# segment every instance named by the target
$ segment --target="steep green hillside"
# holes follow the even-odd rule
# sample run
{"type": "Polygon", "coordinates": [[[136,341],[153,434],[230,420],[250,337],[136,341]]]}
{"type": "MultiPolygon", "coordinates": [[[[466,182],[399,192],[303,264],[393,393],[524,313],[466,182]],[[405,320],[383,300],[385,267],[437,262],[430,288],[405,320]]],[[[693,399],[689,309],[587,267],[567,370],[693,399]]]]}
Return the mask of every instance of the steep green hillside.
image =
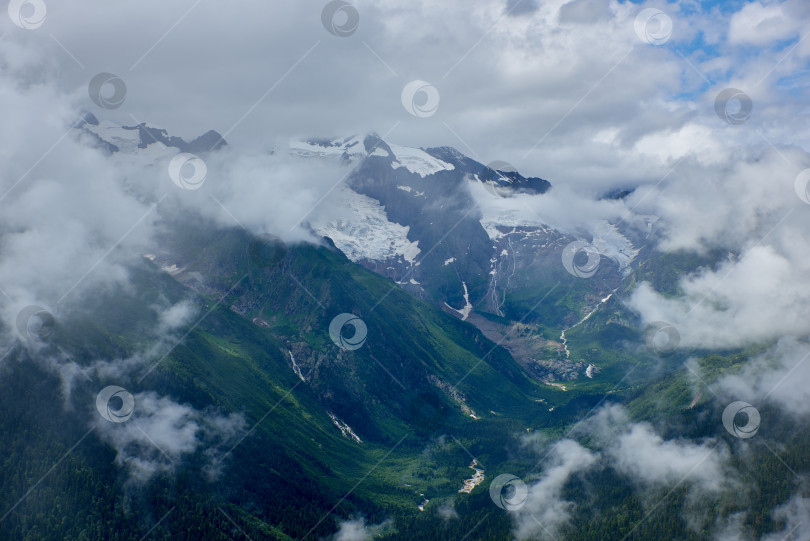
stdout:
{"type": "Polygon", "coordinates": [[[207,286],[190,289],[149,264],[132,272],[133,288],[104,295],[56,329],[51,348],[30,355],[18,349],[4,376],[9,415],[3,419],[5,433],[18,433],[21,427],[36,431],[36,437],[11,438],[4,443],[5,472],[17,472],[5,484],[2,508],[10,509],[85,432],[93,415],[94,393],[104,385],[120,383],[133,393],[150,390],[196,408],[244,414],[247,430],[234,448],[213,450],[224,458],[223,474],[215,484],[206,482],[200,472],[207,450],[199,450],[178,468],[177,477],[159,476],[144,487],[131,487],[112,462],[111,452],[91,432],[0,524],[11,537],[30,531],[30,522],[54,525],[53,538],[80,537],[88,528],[121,532],[121,539],[137,539],[158,520],[170,502],[178,508],[155,530],[176,533],[193,524],[197,531],[213,531],[222,525],[217,507],[232,509],[231,517],[252,535],[274,537],[264,524],[277,525],[285,534],[299,539],[315,526],[314,536],[334,531],[332,514],[343,517],[360,510],[372,517],[386,509],[413,514],[421,500],[456,493],[470,473],[468,449],[484,458],[504,453],[499,441],[508,434],[548,422],[552,417],[537,400],[550,392],[528,377],[513,360],[474,328],[395,288],[391,283],[351,263],[333,249],[302,246],[290,249],[277,267],[265,269],[250,258],[249,237],[237,231],[225,231],[206,238],[207,286]],[[162,301],[175,302],[193,298],[200,318],[177,335],[184,338],[151,372],[142,366],[126,381],[75,381],[68,409],[57,408],[47,416],[25,383],[30,378],[41,379],[39,395],[59,397],[59,382],[42,372],[38,359],[54,354],[56,345],[83,367],[98,359],[127,358],[144,346],[157,320],[149,306],[162,301]],[[332,316],[348,311],[362,317],[368,328],[367,342],[357,351],[342,351],[330,338],[328,330],[332,316]],[[95,519],[72,512],[100,496],[105,503],[95,519]],[[328,413],[350,426],[363,442],[344,437],[328,413]],[[36,520],[38,506],[65,490],[64,505],[45,505],[36,520]],[[292,371],[291,349],[305,376],[305,383],[292,371]],[[81,471],[89,484],[80,487],[71,472],[81,471]],[[436,450],[426,454],[441,433],[447,435],[436,450]],[[207,257],[213,249],[222,257],[207,257]]]}

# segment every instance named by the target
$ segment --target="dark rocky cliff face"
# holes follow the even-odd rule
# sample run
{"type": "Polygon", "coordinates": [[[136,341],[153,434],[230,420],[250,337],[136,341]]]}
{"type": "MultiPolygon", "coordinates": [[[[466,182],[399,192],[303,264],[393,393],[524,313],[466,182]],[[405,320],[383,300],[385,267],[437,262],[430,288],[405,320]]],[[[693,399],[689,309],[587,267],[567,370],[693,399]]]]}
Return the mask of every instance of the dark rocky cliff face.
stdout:
{"type": "Polygon", "coordinates": [[[465,163],[450,163],[453,169],[440,171],[424,176],[410,171],[405,167],[397,167],[394,153],[385,142],[368,137],[365,142],[367,149],[386,155],[371,155],[364,159],[350,179],[350,187],[357,192],[378,200],[384,207],[390,221],[409,227],[408,239],[419,242],[420,253],[414,266],[406,262],[385,262],[393,267],[386,274],[400,282],[426,282],[428,296],[436,300],[449,300],[450,304],[464,305],[462,281],[477,292],[471,297],[477,302],[484,298],[492,248],[490,240],[480,222],[481,215],[465,185],[476,171],[465,163]],[[444,262],[453,258],[459,263],[448,269],[444,262]]]}

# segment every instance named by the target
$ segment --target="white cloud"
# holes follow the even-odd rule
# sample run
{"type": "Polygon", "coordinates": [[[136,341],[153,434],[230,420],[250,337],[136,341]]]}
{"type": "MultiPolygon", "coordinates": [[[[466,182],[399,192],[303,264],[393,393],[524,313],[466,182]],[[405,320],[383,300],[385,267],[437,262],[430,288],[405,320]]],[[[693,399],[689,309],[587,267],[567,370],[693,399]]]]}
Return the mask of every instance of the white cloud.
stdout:
{"type": "Polygon", "coordinates": [[[734,400],[743,400],[755,405],[760,404],[767,400],[779,406],[781,410],[803,418],[810,414],[810,390],[805,383],[810,379],[810,347],[807,343],[788,338],[783,338],[764,353],[756,357],[744,366],[741,372],[727,375],[721,378],[714,386],[718,394],[726,398],[730,402],[734,400]]]}
{"type": "Polygon", "coordinates": [[[454,500],[450,499],[437,508],[437,513],[442,520],[446,522],[460,518],[454,506],[454,500]]]}
{"type": "Polygon", "coordinates": [[[766,45],[775,41],[794,37],[800,27],[800,21],[788,16],[781,4],[753,2],[746,5],[738,12],[732,16],[729,26],[729,43],[736,44],[766,45]]]}
{"type": "Polygon", "coordinates": [[[744,523],[745,513],[735,513],[729,517],[718,520],[713,538],[714,541],[752,541],[752,536],[746,530],[744,523]]]}
{"type": "Polygon", "coordinates": [[[662,484],[675,485],[685,480],[696,482],[706,491],[716,492],[723,488],[724,475],[722,463],[725,457],[710,445],[698,445],[688,441],[666,441],[654,432],[650,425],[638,424],[631,427],[629,431],[619,436],[615,446],[608,451],[618,470],[639,482],[646,484],[662,484]]]}
{"type": "MultiPolygon", "coordinates": [[[[771,516],[779,525],[778,530],[759,538],[759,541],[781,541],[806,539],[810,534],[810,499],[803,497],[799,494],[794,494],[787,502],[777,507],[772,511],[771,516]]],[[[736,513],[725,519],[720,520],[712,539],[716,541],[754,541],[754,535],[745,524],[745,513],[736,513]]]]}
{"type": "MultiPolygon", "coordinates": [[[[245,430],[245,420],[241,414],[223,415],[213,411],[199,411],[188,405],[178,403],[167,397],[162,397],[152,392],[135,394],[135,409],[132,417],[124,423],[111,423],[99,418],[95,425],[102,439],[110,443],[116,451],[116,463],[127,468],[130,481],[142,484],[158,473],[175,471],[185,456],[203,446],[209,447],[228,442],[245,430]]],[[[217,457],[209,455],[213,463],[217,457]]]]}
{"type": "Polygon", "coordinates": [[[772,514],[774,519],[785,525],[782,531],[770,534],[764,537],[762,541],[778,541],[786,539],[802,539],[807,538],[810,533],[810,498],[806,498],[796,494],[786,503],[776,508],[772,514]]]}
{"type": "Polygon", "coordinates": [[[792,149],[766,152],[756,158],[746,157],[721,167],[699,166],[689,163],[677,182],[660,189],[638,192],[627,203],[636,206],[636,212],[644,211],[660,216],[664,236],[657,248],[666,251],[682,250],[703,253],[717,249],[730,255],[714,269],[703,268],[680,277],[678,284],[683,294],[676,297],[664,297],[643,284],[635,290],[627,305],[640,314],[645,324],[657,320],[668,321],[679,330],[683,348],[735,348],[788,336],[801,337],[810,333],[810,294],[804,284],[810,265],[806,256],[810,251],[810,242],[806,233],[810,224],[809,208],[794,195],[793,182],[802,165],[809,162],[806,153],[792,149]]]}
{"type": "MultiPolygon", "coordinates": [[[[681,438],[666,439],[648,423],[633,421],[621,405],[609,405],[601,408],[593,415],[577,424],[570,432],[569,437],[549,445],[543,436],[522,437],[521,441],[524,447],[541,457],[541,472],[538,481],[530,484],[528,498],[524,506],[512,512],[515,522],[514,536],[519,539],[553,539],[559,537],[561,528],[570,520],[575,505],[587,505],[587,501],[565,501],[563,489],[573,476],[593,471],[611,470],[624,478],[634,487],[645,506],[651,510],[671,490],[681,486],[687,492],[680,511],[687,526],[697,532],[713,531],[712,538],[718,541],[751,541],[753,537],[745,525],[746,511],[719,517],[714,524],[710,524],[706,509],[730,498],[739,504],[746,502],[750,494],[759,490],[734,468],[730,449],[720,440],[708,437],[698,441],[681,438]],[[572,438],[587,442],[587,449],[572,438]]],[[[799,538],[810,524],[810,501],[797,494],[791,500],[776,508],[772,513],[782,532],[763,538],[769,540],[783,539],[790,531],[799,538]]],[[[730,386],[717,385],[715,389],[720,393],[731,391],[740,392],[730,386]]],[[[740,377],[750,384],[753,380],[747,373],[740,377]]],[[[807,381],[798,375],[794,377],[798,382],[807,381]]],[[[582,480],[588,488],[588,478],[586,474],[582,480]]]]}
{"type": "Polygon", "coordinates": [[[68,128],[77,117],[65,97],[43,83],[20,88],[19,81],[0,71],[0,99],[8,107],[0,137],[5,156],[0,183],[0,243],[2,250],[0,261],[0,282],[5,293],[0,313],[5,321],[12,324],[19,310],[29,304],[41,304],[59,319],[60,312],[70,312],[85,292],[102,290],[127,278],[125,266],[135,260],[150,236],[156,213],[150,211],[150,205],[127,194],[121,186],[122,175],[102,154],[75,141],[68,128]]]}
{"type": "Polygon", "coordinates": [[[609,464],[643,489],[664,486],[674,486],[684,482],[706,493],[716,493],[729,489],[733,481],[727,466],[728,455],[727,450],[711,440],[697,443],[687,440],[664,440],[649,423],[632,423],[623,407],[616,405],[602,407],[593,417],[582,422],[575,430],[592,436],[609,464]]]}
{"type": "MultiPolygon", "coordinates": [[[[730,21],[713,11],[683,13],[676,3],[648,2],[642,5],[604,0],[522,2],[519,16],[504,17],[508,2],[415,2],[404,6],[395,1],[356,1],[361,23],[355,35],[337,39],[320,26],[321,4],[308,2],[269,5],[248,1],[223,10],[201,2],[156,46],[160,35],[185,12],[152,0],[136,5],[113,5],[94,0],[70,10],[51,10],[41,31],[23,33],[5,21],[2,29],[8,34],[0,46],[13,72],[31,76],[31,64],[46,66],[39,78],[59,73],[58,85],[80,104],[121,123],[134,123],[133,117],[162,125],[174,134],[190,138],[213,128],[228,133],[228,139],[239,147],[265,148],[294,134],[332,135],[375,130],[382,133],[397,125],[390,137],[405,144],[470,146],[484,163],[500,158],[516,164],[521,170],[568,184],[606,188],[620,180],[631,184],[656,179],[644,156],[634,154],[635,141],[648,134],[673,132],[693,123],[719,127],[711,103],[717,91],[733,81],[728,71],[738,72],[749,93],[756,91],[758,113],[773,107],[770,138],[778,143],[795,140],[796,100],[786,99],[769,86],[805,55],[803,44],[778,66],[773,78],[755,85],[785,55],[783,50],[741,51],[724,45],[719,52],[725,68],[710,77],[717,83],[698,104],[679,96],[699,91],[705,82],[692,66],[666,47],[652,47],[640,41],[633,31],[634,17],[644,6],[662,7],[675,22],[671,44],[687,44],[701,31],[717,40],[730,32],[735,38],[742,33],[728,29],[730,21]],[[398,99],[404,84],[416,78],[434,83],[443,97],[438,115],[430,119],[414,119],[404,111],[398,99]],[[128,89],[125,105],[115,111],[101,111],[87,99],[86,85],[92,75],[104,69],[124,78],[128,89]],[[589,143],[593,133],[616,129],[622,136],[612,145],[589,143]],[[87,69],[82,70],[48,34],[55,36],[87,69]],[[225,34],[226,47],[213,43],[209,36],[225,34]],[[228,66],[226,76],[210,66],[228,66]],[[305,52],[320,42],[298,65],[305,52]],[[268,49],[284,53],[267,56],[268,49]],[[543,139],[531,154],[526,151],[543,139]],[[463,143],[452,132],[463,134],[463,143]]],[[[771,12],[783,14],[778,29],[807,27],[808,11],[795,1],[758,7],[745,6],[733,19],[733,27],[752,26],[747,36],[773,33],[771,12]]],[[[696,53],[688,58],[698,71],[718,68],[717,59],[696,53]]],[[[740,130],[729,138],[736,141],[743,135],[740,130]]]]}
{"type": "Polygon", "coordinates": [[[366,541],[370,540],[391,528],[393,522],[388,520],[376,525],[368,525],[364,516],[339,522],[339,529],[334,535],[330,537],[330,541],[366,541]]]}
{"type": "Polygon", "coordinates": [[[724,143],[716,138],[714,130],[703,124],[695,123],[688,123],[675,130],[669,128],[644,135],[636,142],[634,148],[638,153],[658,160],[661,165],[670,165],[686,157],[692,157],[699,163],[707,165],[713,165],[727,162],[729,150],[724,143]]]}
{"type": "Polygon", "coordinates": [[[589,233],[595,237],[606,221],[616,222],[627,216],[625,221],[632,223],[640,220],[635,216],[629,215],[624,202],[615,200],[599,200],[575,191],[566,186],[553,187],[549,192],[540,196],[524,194],[517,194],[509,198],[496,197],[481,182],[468,182],[468,189],[482,213],[484,221],[492,220],[502,224],[529,225],[550,225],[559,230],[573,235],[589,233]]]}
{"type": "Polygon", "coordinates": [[[168,331],[172,331],[188,324],[198,311],[196,307],[188,300],[183,300],[171,306],[159,314],[159,320],[160,326],[168,331]]]}
{"type": "Polygon", "coordinates": [[[560,528],[569,521],[574,504],[564,499],[562,493],[564,487],[571,477],[579,472],[585,471],[597,462],[599,456],[572,440],[565,439],[553,444],[546,460],[545,466],[539,480],[529,486],[528,496],[524,505],[514,512],[516,524],[515,535],[518,539],[554,539],[560,528]]]}
{"type": "Polygon", "coordinates": [[[198,203],[184,200],[179,204],[200,206],[202,211],[225,226],[235,226],[234,219],[251,231],[258,233],[272,233],[287,242],[320,242],[308,229],[308,222],[316,217],[321,222],[328,222],[349,214],[350,210],[339,206],[339,191],[334,188],[344,181],[350,166],[340,165],[337,160],[323,159],[299,159],[288,154],[283,147],[271,155],[229,155],[211,157],[211,168],[217,173],[210,187],[222,206],[207,198],[198,203]]]}

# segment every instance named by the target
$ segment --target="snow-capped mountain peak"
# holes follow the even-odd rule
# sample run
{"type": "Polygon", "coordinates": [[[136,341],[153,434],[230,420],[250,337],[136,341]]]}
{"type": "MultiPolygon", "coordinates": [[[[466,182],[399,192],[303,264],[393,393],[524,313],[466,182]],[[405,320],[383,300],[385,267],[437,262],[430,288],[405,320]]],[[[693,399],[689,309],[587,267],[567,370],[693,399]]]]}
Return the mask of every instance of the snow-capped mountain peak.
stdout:
{"type": "MultiPolygon", "coordinates": [[[[519,295],[522,289],[536,287],[534,276],[544,275],[537,268],[559,261],[560,250],[571,239],[518,205],[524,198],[542,197],[552,185],[539,177],[525,177],[505,162],[492,162],[488,167],[450,147],[419,148],[389,143],[373,132],[362,136],[296,139],[289,142],[288,153],[293,158],[331,160],[350,169],[342,184],[331,195],[331,202],[338,211],[325,220],[313,214],[309,222],[314,233],[328,238],[351,260],[394,280],[397,284],[463,318],[474,322],[477,311],[502,315],[509,307],[510,295],[519,295]],[[489,190],[470,190],[470,182],[484,184],[489,190]]],[[[148,161],[161,159],[169,152],[206,152],[226,144],[216,132],[210,132],[190,142],[169,134],[166,130],[142,123],[134,126],[122,126],[87,115],[75,127],[92,143],[125,160],[130,153],[148,161]]],[[[618,272],[626,272],[640,251],[611,224],[605,223],[593,235],[593,242],[603,255],[615,262],[618,272]]]]}
{"type": "Polygon", "coordinates": [[[216,150],[228,144],[217,131],[211,130],[189,142],[179,137],[168,134],[167,130],[142,123],[132,126],[119,125],[107,120],[99,121],[91,112],[85,112],[80,120],[73,127],[90,138],[93,143],[110,154],[119,152],[132,153],[148,148],[152,145],[161,145],[176,148],[183,152],[200,154],[216,150]]]}
{"type": "Polygon", "coordinates": [[[378,158],[388,160],[392,169],[402,168],[423,178],[441,171],[449,171],[456,169],[454,165],[446,162],[428,153],[424,149],[390,144],[373,132],[363,137],[355,135],[342,138],[324,138],[294,139],[289,142],[290,154],[306,157],[336,157],[349,162],[368,157],[378,158]]]}
{"type": "Polygon", "coordinates": [[[355,135],[343,138],[329,139],[321,138],[299,139],[293,139],[289,141],[289,150],[291,154],[306,157],[338,157],[352,162],[355,159],[364,157],[368,154],[364,145],[361,137],[355,135]]]}

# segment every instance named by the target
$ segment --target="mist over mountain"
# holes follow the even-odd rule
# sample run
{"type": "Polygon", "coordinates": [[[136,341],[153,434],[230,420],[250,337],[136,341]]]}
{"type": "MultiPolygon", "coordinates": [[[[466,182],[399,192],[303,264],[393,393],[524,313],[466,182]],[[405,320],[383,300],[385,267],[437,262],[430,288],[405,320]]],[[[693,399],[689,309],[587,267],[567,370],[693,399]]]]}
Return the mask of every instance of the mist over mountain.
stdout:
{"type": "Polygon", "coordinates": [[[11,1],[0,25],[0,99],[4,105],[0,186],[0,476],[0,539],[286,539],[803,540],[810,537],[809,434],[810,322],[810,160],[807,130],[808,7],[799,0],[683,3],[606,1],[397,3],[356,1],[165,5],[91,2],[69,9],[43,0],[11,1]]]}

